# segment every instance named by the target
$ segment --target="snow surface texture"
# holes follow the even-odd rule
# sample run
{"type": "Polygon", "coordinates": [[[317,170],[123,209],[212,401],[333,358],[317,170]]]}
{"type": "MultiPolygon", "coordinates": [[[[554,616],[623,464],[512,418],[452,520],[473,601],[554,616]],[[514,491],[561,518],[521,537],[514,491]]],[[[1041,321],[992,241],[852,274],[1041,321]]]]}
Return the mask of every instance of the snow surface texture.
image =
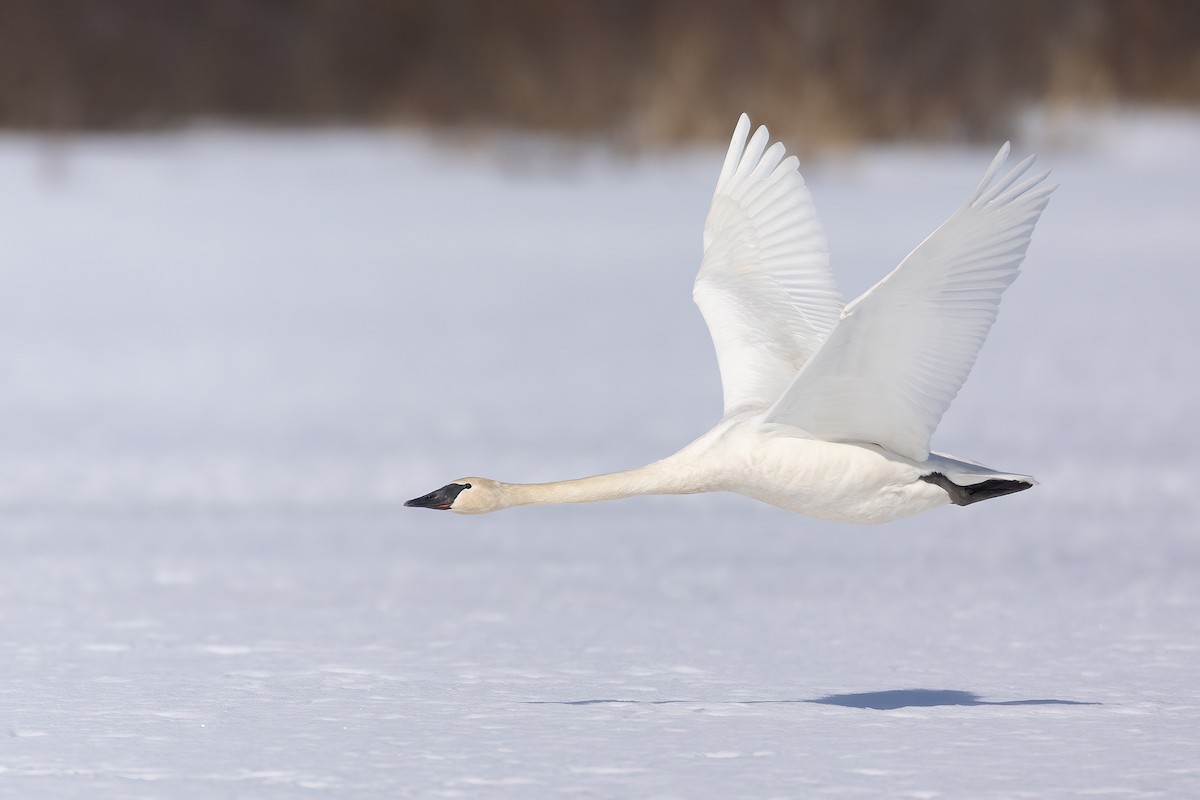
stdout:
{"type": "MultiPolygon", "coordinates": [[[[690,298],[704,215],[721,157],[717,151],[623,161],[587,152],[580,163],[535,157],[523,165],[388,134],[215,132],[55,141],[0,137],[0,797],[814,798],[1186,797],[1200,795],[1200,429],[1196,347],[1200,342],[1200,121],[1141,115],[1107,120],[1070,148],[1038,147],[1060,183],[975,371],[935,437],[934,447],[1042,479],[1027,493],[866,530],[813,521],[733,496],[645,498],[607,505],[515,510],[477,519],[401,508],[401,503],[465,474],[542,481],[637,465],[671,452],[717,419],[722,394],[707,334],[690,298]]],[[[804,167],[848,298],[885,273],[958,205],[979,179],[992,151],[887,148],[804,167]]]]}

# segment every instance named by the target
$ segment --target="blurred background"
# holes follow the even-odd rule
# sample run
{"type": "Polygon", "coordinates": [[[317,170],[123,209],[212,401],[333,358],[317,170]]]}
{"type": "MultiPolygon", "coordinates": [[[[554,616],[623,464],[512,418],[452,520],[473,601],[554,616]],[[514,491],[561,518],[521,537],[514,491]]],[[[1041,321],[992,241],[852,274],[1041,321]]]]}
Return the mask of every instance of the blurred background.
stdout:
{"type": "Polygon", "coordinates": [[[852,797],[1200,796],[1195,720],[1200,704],[1200,395],[1196,351],[1200,338],[1200,3],[1187,0],[927,0],[531,2],[527,0],[0,0],[0,721],[0,796],[294,797],[308,789],[355,796],[852,797]],[[402,503],[466,474],[515,481],[555,480],[645,464],[681,447],[720,418],[722,396],[710,339],[691,297],[706,210],[736,116],[744,111],[798,154],[847,300],[871,285],[960,205],[1005,139],[1017,158],[1034,151],[1059,184],[973,373],[933,438],[935,448],[1040,479],[1030,492],[865,529],[807,519],[736,496],[655,497],[582,507],[518,509],[476,519],[402,508],[402,503]],[[876,712],[862,698],[880,693],[925,707],[876,712]]]}
{"type": "Polygon", "coordinates": [[[774,131],[807,145],[902,139],[977,140],[1002,134],[1015,114],[1036,106],[1124,103],[1190,106],[1200,101],[1200,7],[1188,0],[1037,0],[940,2],[936,0],[754,0],[738,3],[679,0],[616,0],[563,3],[546,0],[445,0],[213,0],[167,4],[150,0],[3,0],[0,4],[0,125],[15,129],[63,131],[160,129],[216,120],[277,125],[404,125],[538,132],[640,145],[724,139],[731,119],[746,108],[770,108],[774,131]]]}

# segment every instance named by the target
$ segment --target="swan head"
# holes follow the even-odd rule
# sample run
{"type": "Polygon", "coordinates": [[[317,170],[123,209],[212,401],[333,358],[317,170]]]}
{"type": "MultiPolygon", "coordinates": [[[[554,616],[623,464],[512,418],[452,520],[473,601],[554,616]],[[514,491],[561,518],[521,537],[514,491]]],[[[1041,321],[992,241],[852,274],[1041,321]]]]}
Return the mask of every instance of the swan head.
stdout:
{"type": "Polygon", "coordinates": [[[476,477],[468,477],[456,480],[426,495],[404,502],[405,507],[428,508],[438,510],[447,510],[465,514],[481,514],[507,507],[500,483],[489,479],[476,477]]]}

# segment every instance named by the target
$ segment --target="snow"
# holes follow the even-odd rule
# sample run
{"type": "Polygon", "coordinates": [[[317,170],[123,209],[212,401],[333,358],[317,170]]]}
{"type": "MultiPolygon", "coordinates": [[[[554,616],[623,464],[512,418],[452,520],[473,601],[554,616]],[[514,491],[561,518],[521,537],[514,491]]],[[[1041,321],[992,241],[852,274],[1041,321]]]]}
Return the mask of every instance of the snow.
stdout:
{"type": "MultiPolygon", "coordinates": [[[[935,447],[1041,479],[1034,491],[869,529],[811,521],[734,496],[646,498],[596,506],[514,510],[476,519],[401,508],[402,502],[465,474],[538,481],[626,467],[661,457],[706,429],[720,412],[719,376],[690,288],[720,152],[509,160],[391,133],[220,131],[49,140],[0,136],[0,734],[0,797],[484,797],[793,798],[1181,797],[1200,794],[1200,449],[1199,314],[1200,119],[1143,112],[1096,120],[1082,140],[1029,132],[1014,151],[1038,147],[1060,184],[974,373],[935,436],[935,447]]],[[[803,169],[827,229],[842,289],[851,296],[872,284],[959,204],[981,175],[992,153],[904,146],[813,160],[803,169]]]]}

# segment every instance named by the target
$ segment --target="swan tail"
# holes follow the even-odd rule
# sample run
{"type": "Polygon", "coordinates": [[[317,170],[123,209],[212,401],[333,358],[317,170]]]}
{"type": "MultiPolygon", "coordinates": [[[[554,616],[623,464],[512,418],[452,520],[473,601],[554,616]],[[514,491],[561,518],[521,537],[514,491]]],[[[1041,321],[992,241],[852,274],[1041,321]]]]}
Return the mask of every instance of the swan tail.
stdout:
{"type": "Polygon", "coordinates": [[[946,491],[952,503],[962,506],[1026,490],[1037,484],[1036,480],[1030,476],[996,471],[973,462],[940,454],[932,454],[926,464],[932,470],[920,478],[924,481],[935,485],[946,491]]]}

